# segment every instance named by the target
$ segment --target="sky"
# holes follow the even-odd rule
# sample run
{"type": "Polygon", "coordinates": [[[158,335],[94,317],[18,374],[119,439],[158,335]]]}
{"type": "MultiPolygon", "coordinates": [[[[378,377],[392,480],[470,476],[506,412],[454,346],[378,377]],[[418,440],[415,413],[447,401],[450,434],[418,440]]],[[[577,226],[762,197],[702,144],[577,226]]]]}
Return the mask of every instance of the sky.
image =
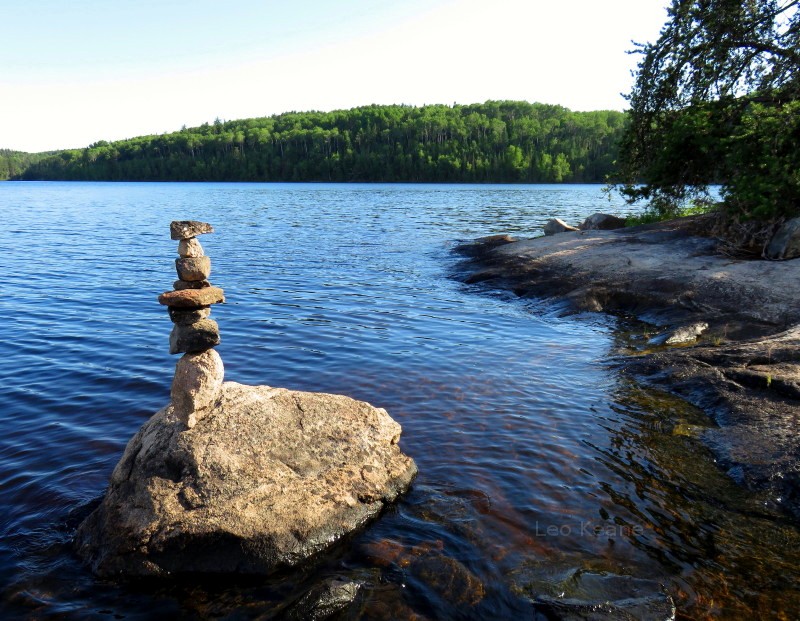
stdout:
{"type": "Polygon", "coordinates": [[[231,2],[197,0],[0,0],[0,147],[32,152],[84,147],[99,140],[114,140],[173,131],[215,121],[267,116],[289,111],[330,110],[373,104],[465,104],[496,100],[522,100],[562,105],[573,110],[624,109],[638,57],[627,53],[635,42],[654,41],[666,19],[667,0],[242,0],[231,2]]]}

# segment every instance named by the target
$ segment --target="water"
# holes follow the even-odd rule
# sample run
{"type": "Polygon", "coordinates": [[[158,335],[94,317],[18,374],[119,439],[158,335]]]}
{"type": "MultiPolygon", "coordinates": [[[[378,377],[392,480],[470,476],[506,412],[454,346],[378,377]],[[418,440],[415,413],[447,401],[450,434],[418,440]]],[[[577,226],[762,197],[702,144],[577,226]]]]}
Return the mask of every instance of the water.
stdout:
{"type": "Polygon", "coordinates": [[[625,598],[635,578],[646,592],[661,585],[677,601],[681,618],[793,618],[800,614],[799,530],[767,509],[763,499],[740,491],[714,466],[712,457],[688,430],[711,426],[704,415],[679,401],[638,387],[605,364],[625,332],[616,319],[600,315],[564,316],[547,304],[457,282],[453,242],[498,232],[534,235],[552,214],[575,223],[594,211],[624,211],[616,199],[610,206],[598,186],[534,186],[0,183],[0,317],[0,503],[0,615],[4,618],[177,618],[270,619],[313,584],[333,575],[365,583],[346,619],[536,618],[531,599],[537,596],[625,598]],[[168,355],[169,320],[156,295],[171,288],[176,243],[168,238],[170,220],[197,219],[212,222],[218,231],[201,239],[213,262],[212,282],[224,288],[228,302],[213,309],[224,339],[219,350],[231,381],[347,394],[385,408],[403,425],[402,449],[416,459],[421,472],[410,493],[369,529],[300,574],[259,579],[117,584],[95,580],[72,554],[69,543],[76,524],[101,493],[125,445],[141,424],[167,401],[175,358],[168,355]]]}

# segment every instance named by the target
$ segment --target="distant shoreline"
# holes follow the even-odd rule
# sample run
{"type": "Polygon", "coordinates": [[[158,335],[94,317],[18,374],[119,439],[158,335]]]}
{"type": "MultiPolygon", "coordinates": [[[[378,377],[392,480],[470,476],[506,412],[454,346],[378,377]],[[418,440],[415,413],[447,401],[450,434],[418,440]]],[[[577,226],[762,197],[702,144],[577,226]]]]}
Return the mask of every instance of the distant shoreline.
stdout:
{"type": "Polygon", "coordinates": [[[575,112],[560,106],[520,101],[489,101],[477,104],[412,106],[396,105],[374,105],[329,112],[292,112],[266,117],[214,122],[159,135],[150,135],[109,142],[102,140],[86,147],[33,154],[0,149],[0,179],[110,181],[222,181],[475,183],[496,182],[523,183],[602,182],[613,173],[626,116],[617,110],[575,112]]]}
{"type": "Polygon", "coordinates": [[[181,183],[194,184],[220,184],[224,183],[247,184],[292,184],[301,185],[306,184],[325,185],[407,185],[422,186],[426,185],[487,186],[493,185],[510,186],[596,186],[603,187],[608,185],[604,182],[555,182],[471,181],[462,182],[454,181],[445,182],[431,181],[322,181],[318,180],[302,181],[263,181],[251,180],[247,181],[229,180],[200,181],[194,180],[85,180],[53,179],[42,180],[36,179],[1,179],[0,183],[100,183],[121,184],[125,183],[138,184],[156,183],[175,184],[181,183]]]}

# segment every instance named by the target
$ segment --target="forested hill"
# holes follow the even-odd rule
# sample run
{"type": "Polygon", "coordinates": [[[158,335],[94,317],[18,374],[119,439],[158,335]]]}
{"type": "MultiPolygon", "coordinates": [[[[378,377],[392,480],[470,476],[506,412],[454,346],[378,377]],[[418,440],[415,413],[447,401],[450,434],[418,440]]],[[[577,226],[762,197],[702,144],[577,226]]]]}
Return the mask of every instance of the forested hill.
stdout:
{"type": "Polygon", "coordinates": [[[35,162],[47,156],[49,154],[34,154],[4,149],[0,149],[0,180],[5,180],[11,178],[18,178],[35,162]]]}
{"type": "Polygon", "coordinates": [[[85,149],[62,151],[35,161],[15,178],[30,180],[253,181],[504,182],[603,182],[616,160],[616,145],[625,121],[625,114],[611,111],[573,112],[559,106],[506,101],[471,105],[391,106],[368,106],[344,111],[287,113],[270,117],[207,124],[164,135],[142,137],[110,143],[101,141],[85,149]]]}

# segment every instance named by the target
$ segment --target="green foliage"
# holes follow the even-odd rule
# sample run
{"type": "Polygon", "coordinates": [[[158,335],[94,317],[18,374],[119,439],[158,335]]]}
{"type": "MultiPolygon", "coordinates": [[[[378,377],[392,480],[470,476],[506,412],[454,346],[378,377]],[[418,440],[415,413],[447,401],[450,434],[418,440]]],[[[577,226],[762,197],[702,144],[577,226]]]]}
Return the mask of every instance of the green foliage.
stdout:
{"type": "Polygon", "coordinates": [[[791,217],[800,214],[800,119],[800,101],[796,100],[782,105],[766,105],[755,102],[748,104],[739,116],[730,136],[722,142],[727,167],[731,172],[723,190],[726,205],[731,214],[748,219],[768,220],[777,217],[791,217]]]}
{"type": "Polygon", "coordinates": [[[508,182],[603,182],[612,169],[626,116],[614,111],[572,112],[560,106],[503,101],[480,104],[447,106],[369,106],[342,111],[289,113],[263,118],[214,123],[159,136],[146,136],[118,142],[100,142],[81,150],[63,151],[42,159],[17,176],[22,179],[100,180],[267,181],[508,182]]]}
{"type": "Polygon", "coordinates": [[[0,149],[0,181],[20,176],[26,169],[34,163],[43,158],[46,154],[34,154],[4,149],[0,149]]]}
{"type": "Polygon", "coordinates": [[[659,222],[676,217],[682,217],[705,214],[710,212],[715,208],[714,204],[708,201],[702,200],[690,201],[690,204],[668,212],[665,212],[653,209],[647,209],[640,214],[632,215],[625,218],[625,226],[629,227],[659,222]]]}
{"type": "Polygon", "coordinates": [[[674,216],[688,198],[707,198],[707,185],[721,182],[725,206],[732,217],[768,219],[800,213],[800,195],[797,182],[798,158],[796,153],[800,80],[800,0],[673,0],[669,12],[669,19],[656,43],[637,46],[643,55],[632,92],[630,118],[620,146],[619,188],[629,201],[648,200],[653,212],[674,216]]]}

